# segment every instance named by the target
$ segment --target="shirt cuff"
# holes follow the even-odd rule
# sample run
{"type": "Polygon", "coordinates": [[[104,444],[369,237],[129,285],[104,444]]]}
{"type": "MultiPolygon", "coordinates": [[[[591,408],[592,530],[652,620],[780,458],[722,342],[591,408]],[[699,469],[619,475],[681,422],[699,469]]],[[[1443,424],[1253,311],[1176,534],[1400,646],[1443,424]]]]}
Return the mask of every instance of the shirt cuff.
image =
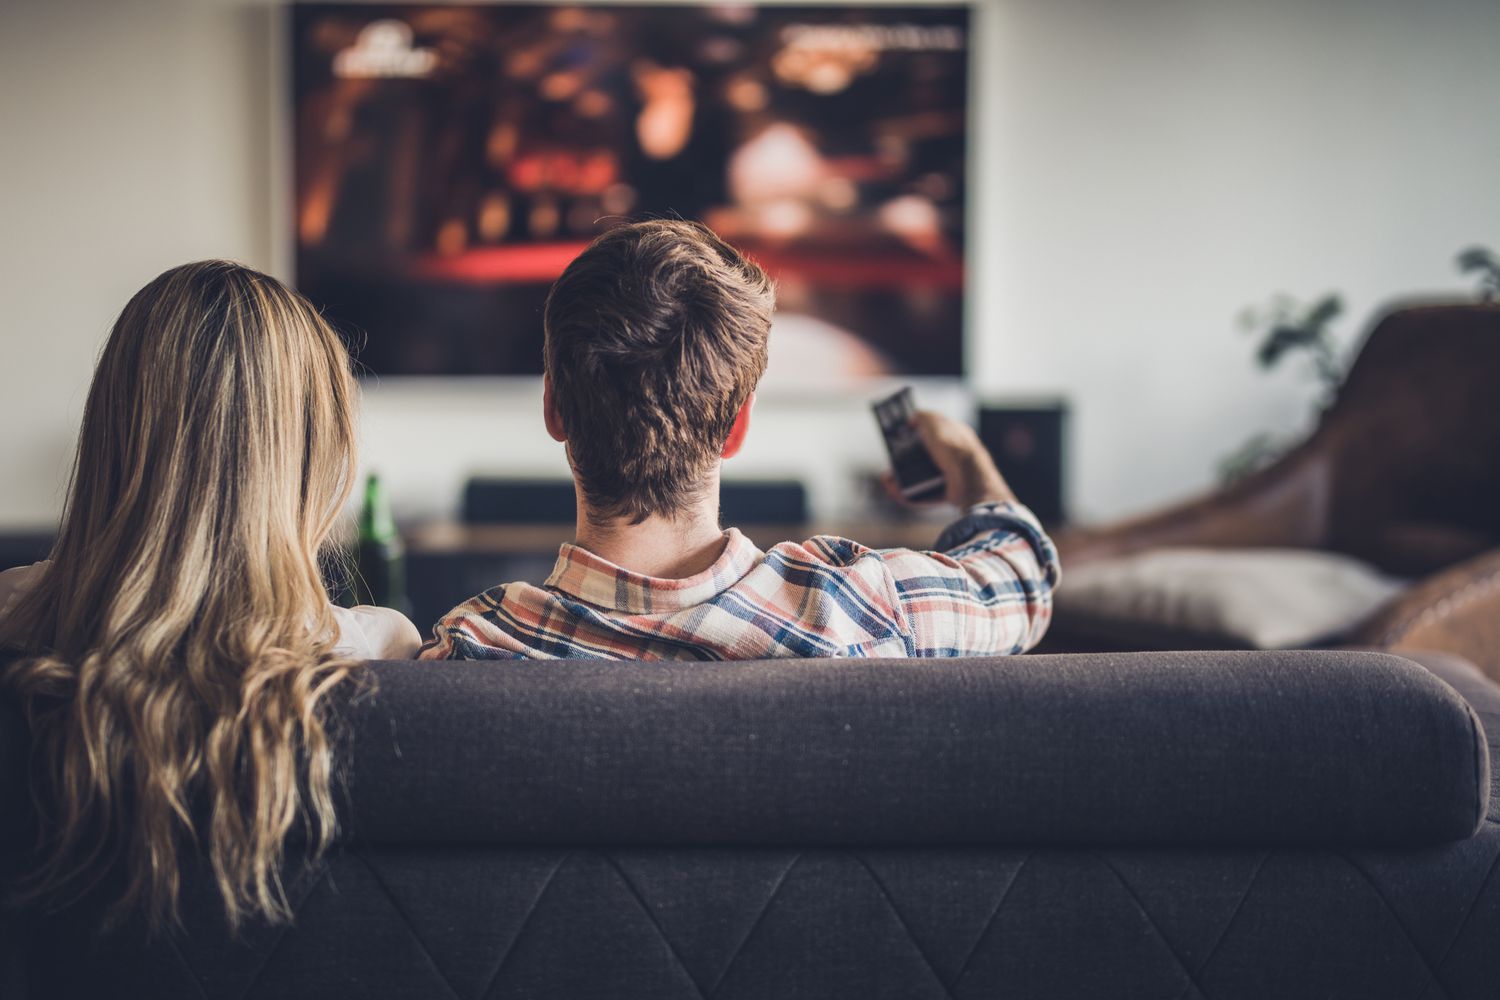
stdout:
{"type": "Polygon", "coordinates": [[[1033,512],[1020,502],[1012,500],[983,503],[973,506],[942,532],[935,547],[938,551],[950,552],[972,541],[981,535],[997,531],[1006,531],[1020,536],[1027,541],[1034,550],[1049,580],[1054,582],[1061,575],[1056,547],[1033,512]]]}

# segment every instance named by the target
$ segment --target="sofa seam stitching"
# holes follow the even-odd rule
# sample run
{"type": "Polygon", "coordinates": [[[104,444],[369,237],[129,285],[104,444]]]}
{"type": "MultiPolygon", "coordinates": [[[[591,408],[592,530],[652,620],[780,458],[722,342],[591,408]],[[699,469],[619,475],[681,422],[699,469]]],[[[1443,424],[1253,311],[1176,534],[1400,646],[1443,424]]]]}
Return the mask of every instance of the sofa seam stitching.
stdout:
{"type": "MultiPolygon", "coordinates": [[[[1444,967],[1453,949],[1459,941],[1473,916],[1476,905],[1497,868],[1500,864],[1500,850],[1497,850],[1484,877],[1480,881],[1475,893],[1466,908],[1464,918],[1455,932],[1453,937],[1445,948],[1437,963],[1438,968],[1444,967]]],[[[1431,985],[1430,982],[1418,999],[1424,998],[1431,985]]]]}
{"type": "Polygon", "coordinates": [[[1419,946],[1399,914],[1375,881],[1351,856],[1343,851],[1332,852],[1359,874],[1379,900],[1428,972],[1428,982],[1424,985],[1423,996],[1434,983],[1439,987],[1443,996],[1451,1000],[1454,995],[1439,975],[1438,970],[1419,946]]]}
{"type": "Polygon", "coordinates": [[[1203,1000],[1207,1000],[1208,995],[1205,989],[1150,914],[1139,896],[1116,868],[1097,851],[1089,851],[1092,857],[1108,870],[1129,896],[1142,917],[1155,934],[1187,979],[1186,987],[1194,989],[1203,1000]]]}
{"type": "MultiPolygon", "coordinates": [[[[288,922],[281,929],[272,946],[244,989],[239,994],[237,1000],[245,1000],[249,998],[271,964],[293,926],[293,922],[288,922]]],[[[325,863],[317,878],[304,894],[298,908],[293,913],[293,921],[301,907],[306,905],[307,901],[324,881],[332,882],[331,875],[331,864],[325,863]]]]}
{"type": "Polygon", "coordinates": [[[1251,875],[1237,903],[1206,956],[1197,968],[1195,977],[1204,975],[1213,959],[1217,954],[1245,905],[1274,850],[1267,849],[1262,855],[1251,875]]]}
{"type": "Polygon", "coordinates": [[[954,980],[954,990],[960,988],[963,980],[980,948],[1022,873],[1035,856],[1036,850],[1028,852],[1019,864],[972,945],[954,980]]]}
{"type": "Polygon", "coordinates": [[[421,952],[455,1000],[462,1000],[462,996],[450,980],[447,974],[439,965],[408,915],[371,862],[361,852],[351,850],[350,854],[361,862],[374,880],[376,884],[404,925],[421,952]]]}
{"type": "MultiPolygon", "coordinates": [[[[1481,764],[1481,758],[1488,759],[1488,736],[1483,727],[1473,706],[1465,700],[1472,739],[1472,758],[1476,804],[1476,816],[1471,835],[1482,827],[1490,806],[1491,794],[1490,782],[1481,782],[1480,778],[1485,769],[1481,764]]],[[[1495,762],[1490,761],[1492,768],[1495,762]]]]}
{"type": "Polygon", "coordinates": [[[791,873],[807,854],[803,851],[796,854],[785,868],[762,907],[754,922],[739,943],[710,988],[708,995],[711,999],[716,994],[746,946],[760,926],[774,903],[782,891],[791,873]]]}
{"type": "Polygon", "coordinates": [[[691,984],[701,1000],[707,1000],[703,989],[686,965],[676,946],[668,937],[638,889],[614,857],[608,853],[600,852],[600,856],[622,881],[653,928],[658,937],[666,947],[686,979],[691,984]]]}
{"type": "Polygon", "coordinates": [[[483,988],[477,995],[478,1000],[487,1000],[512,954],[532,922],[535,913],[564,866],[577,853],[571,850],[564,853],[554,866],[528,909],[526,914],[507,948],[501,955],[487,979],[483,988]]]}
{"type": "Polygon", "coordinates": [[[908,923],[896,905],[894,899],[882,881],[865,858],[851,851],[848,856],[862,867],[874,884],[903,931],[906,935],[928,969],[950,1000],[956,1000],[953,989],[940,974],[931,958],[916,937],[908,923]]]}
{"type": "Polygon", "coordinates": [[[168,934],[165,939],[181,966],[188,973],[188,978],[193,984],[197,994],[203,1000],[208,1000],[207,991],[204,987],[194,966],[189,962],[174,935],[168,934]]]}

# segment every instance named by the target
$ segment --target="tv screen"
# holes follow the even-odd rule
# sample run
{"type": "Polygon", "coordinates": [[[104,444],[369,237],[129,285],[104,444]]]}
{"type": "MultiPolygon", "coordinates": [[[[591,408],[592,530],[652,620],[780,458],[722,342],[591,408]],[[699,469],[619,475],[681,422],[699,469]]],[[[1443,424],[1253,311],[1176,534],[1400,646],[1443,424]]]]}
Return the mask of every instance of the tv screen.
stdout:
{"type": "Polygon", "coordinates": [[[542,306],[550,284],[596,234],[629,220],[666,216],[702,220],[765,267],[777,281],[779,308],[772,335],[770,383],[818,383],[889,375],[961,375],[964,286],[968,9],[961,7],[615,6],[316,3],[291,9],[294,115],[296,282],[330,319],[363,340],[362,364],[379,375],[535,375],[541,371],[542,306]]]}

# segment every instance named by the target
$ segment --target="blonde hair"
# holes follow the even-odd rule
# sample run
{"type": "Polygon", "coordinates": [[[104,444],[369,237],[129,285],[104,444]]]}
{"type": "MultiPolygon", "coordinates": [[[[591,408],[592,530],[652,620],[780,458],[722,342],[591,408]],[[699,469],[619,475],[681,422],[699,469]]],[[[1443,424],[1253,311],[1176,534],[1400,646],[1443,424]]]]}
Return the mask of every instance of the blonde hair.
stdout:
{"type": "Polygon", "coordinates": [[[142,909],[153,928],[176,918],[182,853],[206,850],[231,927],[254,914],[274,921],[290,917],[281,878],[285,839],[301,819],[315,857],[335,836],[332,745],[324,720],[326,697],[354,668],[333,652],[337,634],[320,570],[320,554],[353,487],[356,391],[346,348],[306,300],[267,275],[228,261],[203,261],[168,270],[135,294],[117,320],[100,357],[86,406],[68,500],[50,566],[0,626],[0,644],[21,654],[5,677],[26,708],[33,732],[40,834],[37,866],[24,884],[27,896],[64,905],[95,889],[107,874],[123,881],[108,919],[142,909]]]}

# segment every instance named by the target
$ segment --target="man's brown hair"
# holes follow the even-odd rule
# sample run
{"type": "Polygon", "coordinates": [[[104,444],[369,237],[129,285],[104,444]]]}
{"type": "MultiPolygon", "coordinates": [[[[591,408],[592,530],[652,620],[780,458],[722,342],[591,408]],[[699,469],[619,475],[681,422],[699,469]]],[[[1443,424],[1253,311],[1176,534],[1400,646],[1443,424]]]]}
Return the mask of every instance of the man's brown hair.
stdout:
{"type": "Polygon", "coordinates": [[[569,265],[552,289],[545,305],[545,366],[551,381],[555,411],[563,426],[575,475],[594,514],[603,519],[626,518],[637,523],[654,514],[673,516],[690,505],[721,455],[735,420],[765,369],[775,290],[765,272],[701,224],[673,220],[655,220],[619,226],[599,237],[569,265]]]}

